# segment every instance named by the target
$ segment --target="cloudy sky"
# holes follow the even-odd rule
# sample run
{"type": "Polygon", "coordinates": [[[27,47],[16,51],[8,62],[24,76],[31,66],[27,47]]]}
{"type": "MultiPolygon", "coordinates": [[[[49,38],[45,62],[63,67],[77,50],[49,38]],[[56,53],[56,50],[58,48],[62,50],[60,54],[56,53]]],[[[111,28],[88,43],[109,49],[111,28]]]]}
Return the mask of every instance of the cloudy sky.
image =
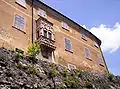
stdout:
{"type": "Polygon", "coordinates": [[[102,42],[102,43],[101,47],[104,54],[105,59],[108,67],[110,71],[116,75],[120,75],[120,0],[40,0],[42,1],[48,5],[52,7],[60,12],[66,16],[70,18],[81,25],[86,28],[99,38],[102,42]]]}

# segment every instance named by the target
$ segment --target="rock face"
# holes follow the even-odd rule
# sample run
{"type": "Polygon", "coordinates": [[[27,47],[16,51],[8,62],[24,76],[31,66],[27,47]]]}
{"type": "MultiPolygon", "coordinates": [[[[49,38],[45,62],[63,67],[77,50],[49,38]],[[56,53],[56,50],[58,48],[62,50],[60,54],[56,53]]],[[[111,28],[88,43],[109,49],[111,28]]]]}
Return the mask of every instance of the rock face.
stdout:
{"type": "Polygon", "coordinates": [[[77,69],[75,70],[69,70],[65,67],[44,61],[32,58],[25,56],[19,56],[16,52],[12,51],[2,48],[0,48],[0,89],[88,89],[120,89],[120,77],[118,76],[113,76],[113,78],[112,79],[108,77],[108,75],[94,73],[82,71],[77,69]]]}

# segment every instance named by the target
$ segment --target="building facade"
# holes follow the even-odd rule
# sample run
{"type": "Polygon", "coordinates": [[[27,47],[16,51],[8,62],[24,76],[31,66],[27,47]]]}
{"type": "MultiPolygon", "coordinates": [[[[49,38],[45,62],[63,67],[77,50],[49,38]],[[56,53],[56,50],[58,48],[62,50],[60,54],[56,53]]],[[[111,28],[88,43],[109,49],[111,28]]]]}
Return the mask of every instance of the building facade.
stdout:
{"type": "Polygon", "coordinates": [[[33,43],[33,41],[37,39],[39,42],[41,49],[41,51],[37,57],[42,59],[45,60],[66,66],[71,69],[75,68],[79,68],[85,70],[95,72],[107,73],[108,71],[102,52],[100,47],[101,43],[101,41],[89,31],[82,27],[78,24],[62,14],[45,4],[38,0],[0,0],[0,47],[5,47],[11,49],[15,48],[19,48],[25,51],[26,51],[29,45],[33,43]]]}

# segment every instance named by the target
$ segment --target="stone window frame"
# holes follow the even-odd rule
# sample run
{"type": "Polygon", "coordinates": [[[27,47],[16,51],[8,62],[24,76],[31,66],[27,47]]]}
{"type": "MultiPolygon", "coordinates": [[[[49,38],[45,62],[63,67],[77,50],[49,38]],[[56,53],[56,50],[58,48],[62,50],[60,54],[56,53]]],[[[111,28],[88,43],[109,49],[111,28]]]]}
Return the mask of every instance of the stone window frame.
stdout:
{"type": "Polygon", "coordinates": [[[26,33],[26,29],[25,31],[26,25],[26,18],[25,20],[24,16],[20,15],[15,13],[14,16],[13,23],[12,27],[15,28],[24,33],[26,33]],[[24,18],[24,27],[23,28],[19,28],[19,25],[18,28],[16,25],[15,27],[15,22],[16,16],[18,16],[22,18],[24,18]]]}
{"type": "Polygon", "coordinates": [[[104,66],[103,63],[102,57],[101,57],[99,53],[97,56],[99,63],[99,65],[104,66]]]}
{"type": "Polygon", "coordinates": [[[88,47],[84,47],[85,55],[87,59],[92,60],[90,50],[88,47]]]}
{"type": "Polygon", "coordinates": [[[40,8],[38,10],[38,15],[46,19],[47,19],[47,12],[44,10],[40,8]]]}
{"type": "Polygon", "coordinates": [[[99,45],[95,42],[94,41],[94,46],[97,48],[99,48],[99,45]]]}
{"type": "Polygon", "coordinates": [[[73,51],[72,51],[72,43],[71,43],[71,40],[68,38],[67,37],[64,37],[65,50],[69,52],[73,53],[73,51]],[[70,42],[69,44],[70,44],[71,49],[68,49],[66,48],[66,40],[68,40],[70,42]],[[67,39],[65,40],[65,39],[67,39]]]}
{"type": "Polygon", "coordinates": [[[26,1],[27,0],[16,0],[15,2],[21,6],[25,8],[26,8],[26,4],[27,6],[26,1]]]}
{"type": "Polygon", "coordinates": [[[62,28],[68,31],[69,31],[69,26],[66,22],[62,21],[61,20],[61,24],[62,28]]]}
{"type": "Polygon", "coordinates": [[[81,33],[81,38],[86,41],[87,41],[86,37],[84,33],[81,33]]]}

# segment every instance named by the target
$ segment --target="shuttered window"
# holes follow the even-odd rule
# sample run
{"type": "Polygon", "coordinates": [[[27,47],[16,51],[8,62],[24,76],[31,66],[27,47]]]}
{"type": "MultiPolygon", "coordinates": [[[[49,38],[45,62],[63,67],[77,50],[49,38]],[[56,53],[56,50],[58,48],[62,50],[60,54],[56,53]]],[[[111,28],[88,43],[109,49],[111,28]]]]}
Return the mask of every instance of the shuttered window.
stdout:
{"type": "Polygon", "coordinates": [[[94,46],[97,48],[99,48],[99,45],[95,42],[94,41],[94,46]]]}
{"type": "Polygon", "coordinates": [[[68,51],[72,51],[71,44],[70,40],[66,38],[65,39],[65,49],[68,51]]]}
{"type": "Polygon", "coordinates": [[[26,0],[16,0],[17,3],[24,7],[26,7],[26,0]]]}
{"type": "Polygon", "coordinates": [[[102,59],[100,55],[98,55],[98,60],[100,65],[103,65],[102,59]]]}
{"type": "Polygon", "coordinates": [[[47,17],[46,11],[45,11],[41,9],[38,10],[38,15],[44,18],[48,18],[47,17]]]}
{"type": "Polygon", "coordinates": [[[90,51],[89,48],[85,48],[85,53],[87,58],[90,59],[91,59],[90,51]]]}
{"type": "Polygon", "coordinates": [[[69,30],[69,27],[67,23],[63,22],[61,22],[62,28],[67,29],[65,30],[69,30]]]}
{"type": "Polygon", "coordinates": [[[82,39],[86,40],[86,37],[84,33],[82,33],[81,36],[82,39]]]}
{"type": "Polygon", "coordinates": [[[23,17],[18,15],[15,15],[14,23],[14,27],[20,30],[24,31],[24,28],[25,22],[23,17]]]}

